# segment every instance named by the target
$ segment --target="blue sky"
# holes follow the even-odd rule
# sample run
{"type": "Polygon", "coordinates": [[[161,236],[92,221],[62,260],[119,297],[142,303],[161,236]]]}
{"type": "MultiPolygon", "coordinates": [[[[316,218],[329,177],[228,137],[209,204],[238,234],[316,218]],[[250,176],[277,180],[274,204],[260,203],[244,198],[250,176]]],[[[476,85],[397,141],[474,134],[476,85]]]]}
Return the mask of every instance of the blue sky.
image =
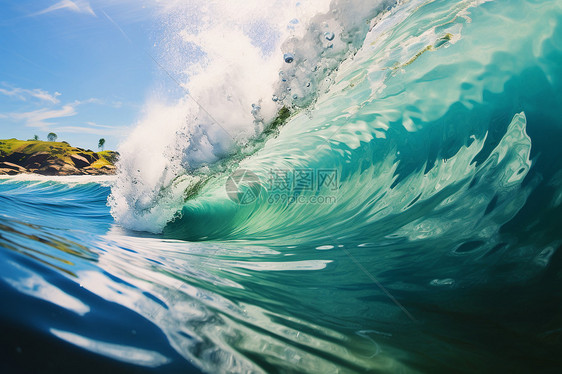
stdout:
{"type": "Polygon", "coordinates": [[[55,132],[60,140],[65,140],[76,146],[93,149],[97,149],[98,140],[102,137],[106,139],[106,149],[116,149],[139,118],[144,101],[155,83],[157,68],[149,55],[154,53],[154,37],[158,29],[156,0],[52,0],[1,0],[0,8],[0,138],[11,138],[28,139],[37,134],[43,141],[49,132],[55,132]]]}

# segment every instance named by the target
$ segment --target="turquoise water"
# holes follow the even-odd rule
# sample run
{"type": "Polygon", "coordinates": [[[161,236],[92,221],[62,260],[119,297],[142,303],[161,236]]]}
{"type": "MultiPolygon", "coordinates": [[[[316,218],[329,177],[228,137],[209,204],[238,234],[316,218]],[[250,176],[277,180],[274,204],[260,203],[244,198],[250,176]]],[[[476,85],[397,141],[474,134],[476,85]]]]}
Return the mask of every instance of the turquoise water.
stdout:
{"type": "Polygon", "coordinates": [[[2,368],[22,371],[205,372],[509,372],[554,371],[561,366],[562,296],[562,161],[559,142],[562,138],[562,2],[513,0],[509,1],[407,1],[387,9],[355,34],[356,52],[343,54],[335,69],[282,83],[300,86],[301,97],[278,97],[292,113],[284,125],[224,152],[221,161],[169,164],[162,176],[141,178],[132,154],[124,153],[119,174],[113,179],[31,178],[13,177],[0,179],[0,284],[2,295],[2,368]]]}

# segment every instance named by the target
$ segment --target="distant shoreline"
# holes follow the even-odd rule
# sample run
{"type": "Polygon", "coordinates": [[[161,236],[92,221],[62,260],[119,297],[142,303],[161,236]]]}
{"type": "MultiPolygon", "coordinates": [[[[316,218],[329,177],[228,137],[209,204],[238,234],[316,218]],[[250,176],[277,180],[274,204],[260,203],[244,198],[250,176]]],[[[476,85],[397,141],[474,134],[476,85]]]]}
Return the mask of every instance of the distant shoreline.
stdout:
{"type": "Polygon", "coordinates": [[[54,142],[35,140],[1,139],[0,144],[0,175],[36,174],[49,176],[112,175],[116,172],[115,164],[119,156],[119,152],[107,151],[96,152],[72,146],[66,142],[54,142]]]}

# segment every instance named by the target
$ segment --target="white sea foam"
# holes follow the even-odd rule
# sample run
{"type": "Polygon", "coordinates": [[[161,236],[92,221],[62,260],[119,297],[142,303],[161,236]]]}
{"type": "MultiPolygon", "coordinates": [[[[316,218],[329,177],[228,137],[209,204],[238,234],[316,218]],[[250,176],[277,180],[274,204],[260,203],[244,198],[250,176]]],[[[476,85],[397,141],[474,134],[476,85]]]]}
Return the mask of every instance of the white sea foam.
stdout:
{"type": "Polygon", "coordinates": [[[182,205],[185,190],[200,179],[186,174],[227,156],[239,144],[243,144],[262,131],[265,124],[273,119],[281,107],[297,108],[311,104],[323,87],[329,87],[328,75],[345,59],[359,48],[369,28],[369,21],[382,9],[395,1],[383,0],[372,2],[315,0],[296,2],[281,0],[267,5],[260,1],[210,3],[203,1],[168,5],[164,12],[164,34],[157,46],[162,66],[186,92],[185,97],[172,102],[162,94],[153,94],[146,104],[144,117],[120,149],[119,173],[110,198],[112,213],[119,223],[131,229],[159,232],[182,205]],[[283,57],[289,53],[293,61],[283,57]]]}
{"type": "Polygon", "coordinates": [[[112,184],[116,179],[116,177],[112,175],[86,176],[82,175],[58,176],[48,176],[37,174],[17,174],[19,175],[7,176],[0,176],[0,180],[7,182],[35,182],[39,183],[50,182],[55,182],[70,185],[79,185],[83,184],[96,183],[108,186],[112,184]]]}

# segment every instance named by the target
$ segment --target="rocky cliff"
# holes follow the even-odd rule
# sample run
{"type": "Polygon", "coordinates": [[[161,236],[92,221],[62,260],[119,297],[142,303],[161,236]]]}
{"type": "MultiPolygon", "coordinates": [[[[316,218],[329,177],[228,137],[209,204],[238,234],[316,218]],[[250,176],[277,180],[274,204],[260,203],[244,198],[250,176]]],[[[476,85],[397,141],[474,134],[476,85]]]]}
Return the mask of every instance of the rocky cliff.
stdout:
{"type": "Polygon", "coordinates": [[[24,141],[13,139],[0,140],[0,175],[11,175],[23,173],[33,173],[45,175],[98,175],[115,174],[115,163],[119,155],[117,152],[109,151],[95,152],[71,146],[65,142],[53,142],[32,140],[24,141]]]}

